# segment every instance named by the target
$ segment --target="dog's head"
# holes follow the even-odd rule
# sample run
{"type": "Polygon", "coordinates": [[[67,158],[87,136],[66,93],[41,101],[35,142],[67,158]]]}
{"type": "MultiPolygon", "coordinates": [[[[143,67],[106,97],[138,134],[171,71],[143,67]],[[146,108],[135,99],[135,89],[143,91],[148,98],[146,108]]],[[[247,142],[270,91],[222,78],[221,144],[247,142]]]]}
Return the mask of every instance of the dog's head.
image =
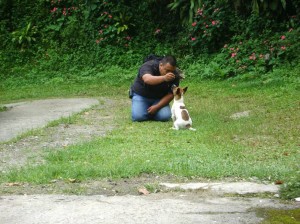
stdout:
{"type": "Polygon", "coordinates": [[[174,97],[176,100],[180,99],[186,92],[188,88],[188,87],[183,88],[175,86],[172,88],[172,89],[174,97]]]}

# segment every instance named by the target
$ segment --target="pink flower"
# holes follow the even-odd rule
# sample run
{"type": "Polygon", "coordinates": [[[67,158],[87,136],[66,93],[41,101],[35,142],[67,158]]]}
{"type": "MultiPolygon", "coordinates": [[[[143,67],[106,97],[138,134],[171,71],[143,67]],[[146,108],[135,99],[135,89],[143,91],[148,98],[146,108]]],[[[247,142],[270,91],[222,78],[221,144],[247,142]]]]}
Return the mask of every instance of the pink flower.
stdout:
{"type": "Polygon", "coordinates": [[[191,40],[194,41],[197,39],[195,37],[191,37],[191,40]]]}
{"type": "Polygon", "coordinates": [[[228,46],[226,43],[223,48],[227,48],[228,46]]]}
{"type": "Polygon", "coordinates": [[[286,38],[283,34],[283,36],[281,36],[281,40],[284,40],[286,38]]]}
{"type": "Polygon", "coordinates": [[[161,29],[156,29],[155,32],[155,34],[159,34],[161,31],[161,29]]]}
{"type": "Polygon", "coordinates": [[[236,57],[237,53],[232,53],[231,55],[231,59],[232,58],[236,57]]]}
{"type": "Polygon", "coordinates": [[[199,8],[197,11],[198,14],[202,16],[203,12],[203,10],[199,8]]]}
{"type": "Polygon", "coordinates": [[[216,21],[212,21],[212,24],[213,26],[217,24],[217,22],[216,21]]]}
{"type": "Polygon", "coordinates": [[[253,54],[249,56],[249,59],[252,60],[256,60],[256,57],[255,53],[251,53],[253,54]]]}
{"type": "Polygon", "coordinates": [[[193,22],[192,25],[194,28],[197,24],[197,22],[193,22]]]}
{"type": "Polygon", "coordinates": [[[107,16],[110,18],[112,18],[112,15],[107,16]]]}
{"type": "Polygon", "coordinates": [[[51,14],[52,13],[56,12],[58,8],[56,7],[55,7],[51,10],[51,14]]]}
{"type": "Polygon", "coordinates": [[[284,50],[282,51],[286,50],[286,47],[285,46],[281,46],[281,50],[284,50]]]}

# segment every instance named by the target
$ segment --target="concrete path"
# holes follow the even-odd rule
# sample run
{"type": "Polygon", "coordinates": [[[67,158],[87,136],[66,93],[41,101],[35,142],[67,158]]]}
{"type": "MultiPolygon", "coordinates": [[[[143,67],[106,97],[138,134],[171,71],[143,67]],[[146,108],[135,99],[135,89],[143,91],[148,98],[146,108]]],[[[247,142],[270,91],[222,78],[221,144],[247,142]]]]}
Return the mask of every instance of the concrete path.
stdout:
{"type": "Polygon", "coordinates": [[[0,216],[1,224],[10,224],[14,223],[19,224],[88,224],[86,223],[95,224],[99,223],[112,224],[165,224],[187,224],[191,223],[214,224],[238,224],[242,223],[247,224],[255,224],[260,222],[263,218],[257,216],[256,211],[263,208],[278,208],[285,209],[290,207],[279,203],[275,200],[252,198],[200,198],[192,200],[186,200],[184,194],[178,197],[157,198],[157,195],[139,196],[119,196],[107,197],[99,195],[89,196],[38,195],[22,196],[4,196],[0,197],[0,216]]]}
{"type": "Polygon", "coordinates": [[[12,139],[25,132],[35,128],[40,128],[44,126],[51,121],[56,120],[62,117],[67,117],[73,114],[81,111],[99,103],[97,99],[81,98],[74,98],[70,99],[56,99],[38,100],[34,101],[3,105],[10,109],[8,111],[0,112],[0,141],[8,141],[12,139]]]}

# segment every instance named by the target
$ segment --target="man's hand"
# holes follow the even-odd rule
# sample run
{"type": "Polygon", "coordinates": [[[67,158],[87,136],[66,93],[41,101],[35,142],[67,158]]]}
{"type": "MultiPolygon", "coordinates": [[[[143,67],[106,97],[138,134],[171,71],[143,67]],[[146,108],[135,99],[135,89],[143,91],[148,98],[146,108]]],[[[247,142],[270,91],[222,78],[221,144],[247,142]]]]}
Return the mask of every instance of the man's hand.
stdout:
{"type": "Polygon", "coordinates": [[[170,72],[171,73],[167,73],[164,77],[165,81],[168,82],[173,81],[175,79],[175,75],[174,74],[170,72]]]}
{"type": "Polygon", "coordinates": [[[157,105],[153,105],[151,106],[147,109],[148,113],[154,115],[159,109],[157,105]]]}

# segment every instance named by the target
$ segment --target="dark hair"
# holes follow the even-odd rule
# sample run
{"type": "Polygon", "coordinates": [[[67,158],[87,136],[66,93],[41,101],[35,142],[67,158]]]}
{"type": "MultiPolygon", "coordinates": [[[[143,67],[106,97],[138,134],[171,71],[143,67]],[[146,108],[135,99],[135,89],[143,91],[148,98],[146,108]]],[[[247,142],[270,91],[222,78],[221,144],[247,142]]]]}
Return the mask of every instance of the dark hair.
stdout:
{"type": "Polygon", "coordinates": [[[169,63],[171,65],[175,67],[177,66],[177,61],[175,57],[170,55],[166,55],[168,56],[164,56],[161,60],[160,63],[165,64],[169,63]]]}

